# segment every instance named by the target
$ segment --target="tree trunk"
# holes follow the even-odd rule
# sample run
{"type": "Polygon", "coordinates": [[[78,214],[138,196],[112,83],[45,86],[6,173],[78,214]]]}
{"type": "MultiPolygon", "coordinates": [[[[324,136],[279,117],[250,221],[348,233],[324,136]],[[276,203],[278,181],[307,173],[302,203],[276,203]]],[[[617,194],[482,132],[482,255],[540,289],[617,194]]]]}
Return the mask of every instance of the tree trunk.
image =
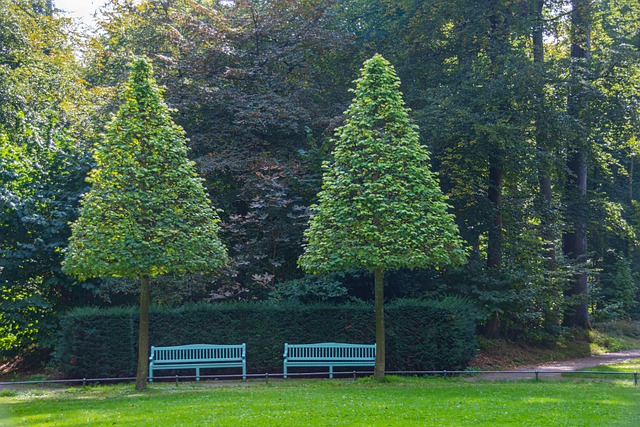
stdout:
{"type": "Polygon", "coordinates": [[[537,0],[536,4],[536,8],[534,24],[532,35],[533,49],[533,53],[534,63],[542,64],[545,60],[544,46],[543,31],[544,20],[543,13],[545,2],[545,0],[537,0]]]}
{"type": "Polygon", "coordinates": [[[574,275],[569,289],[565,294],[571,302],[565,311],[563,324],[568,327],[590,328],[590,322],[588,308],[588,279],[584,264],[586,260],[587,244],[587,228],[582,209],[589,210],[586,201],[587,179],[587,156],[584,149],[578,149],[571,157],[567,165],[573,176],[569,178],[567,192],[571,199],[569,205],[570,218],[573,228],[563,234],[563,251],[567,257],[577,262],[577,267],[580,271],[574,275]]]}
{"type": "Polygon", "coordinates": [[[539,185],[542,202],[541,211],[541,234],[544,244],[547,269],[555,270],[556,257],[554,244],[555,236],[552,230],[553,218],[551,214],[553,195],[551,182],[551,164],[549,150],[551,139],[546,131],[545,119],[546,107],[544,88],[545,60],[545,55],[543,33],[543,25],[544,19],[543,15],[545,0],[538,0],[536,4],[535,21],[532,33],[533,53],[534,62],[539,69],[541,78],[536,89],[537,105],[535,117],[535,131],[539,162],[539,185]]]}
{"type": "Polygon", "coordinates": [[[487,324],[484,329],[484,336],[489,339],[495,339],[499,338],[501,334],[501,330],[500,319],[499,313],[493,313],[487,324]]]}
{"type": "MultiPolygon", "coordinates": [[[[567,166],[570,175],[567,179],[566,198],[567,196],[567,222],[571,228],[563,234],[563,252],[569,258],[577,262],[580,271],[575,275],[566,294],[571,304],[566,308],[563,325],[570,327],[590,328],[590,322],[588,308],[588,299],[587,274],[583,267],[586,261],[587,241],[587,228],[584,214],[589,211],[587,196],[587,158],[588,130],[583,128],[578,131],[568,150],[567,166]]],[[[571,50],[572,66],[571,71],[573,83],[568,102],[568,113],[580,123],[581,117],[588,107],[585,100],[583,83],[585,76],[586,63],[590,58],[590,37],[592,9],[591,0],[572,0],[571,27],[571,50]]]]}
{"type": "Polygon", "coordinates": [[[143,390],[147,387],[149,356],[149,317],[150,295],[150,280],[149,276],[144,276],[139,280],[141,281],[140,304],[140,315],[138,344],[138,362],[135,388],[138,390],[143,390]]]}
{"type": "MultiPolygon", "coordinates": [[[[553,208],[553,196],[551,172],[553,167],[552,158],[552,138],[548,131],[547,105],[544,87],[546,76],[545,54],[543,33],[544,23],[544,13],[545,0],[537,0],[532,33],[533,58],[538,76],[535,89],[536,104],[535,117],[535,134],[537,151],[540,200],[539,212],[541,221],[539,230],[544,252],[544,279],[547,284],[550,296],[556,301],[560,295],[560,290],[555,283],[552,274],[557,268],[557,258],[555,242],[558,236],[555,226],[558,220],[553,208]]],[[[560,310],[550,310],[548,307],[545,311],[545,317],[549,324],[558,327],[562,321],[560,310]]]]}
{"type": "Polygon", "coordinates": [[[635,153],[632,152],[630,155],[629,177],[629,179],[628,202],[630,206],[633,202],[633,177],[634,161],[635,153]]]}
{"type": "MultiPolygon", "coordinates": [[[[489,155],[489,172],[488,199],[493,211],[493,222],[490,226],[488,232],[487,265],[488,269],[497,269],[501,267],[504,238],[503,227],[503,214],[502,203],[504,172],[504,154],[499,146],[493,146],[489,155]]],[[[506,12],[504,4],[497,0],[493,0],[489,3],[491,10],[491,14],[489,18],[491,26],[491,32],[489,38],[490,44],[488,52],[491,63],[492,73],[497,78],[504,72],[505,64],[505,56],[508,51],[510,33],[508,20],[505,16],[506,12]]],[[[501,110],[509,110],[508,102],[506,101],[497,108],[501,110]]]]}
{"type": "MultiPolygon", "coordinates": [[[[502,197],[504,171],[502,164],[500,154],[490,156],[489,181],[488,198],[494,210],[493,219],[493,223],[490,227],[488,233],[487,264],[487,269],[499,269],[502,263],[503,239],[504,241],[503,230],[502,197]]],[[[501,335],[500,324],[500,319],[497,312],[492,315],[485,329],[485,337],[492,339],[497,338],[501,335]]]]}
{"type": "Polygon", "coordinates": [[[504,173],[500,154],[490,156],[488,198],[491,205],[494,211],[493,216],[493,223],[490,227],[488,233],[487,267],[490,269],[496,269],[501,267],[502,260],[503,240],[503,230],[502,197],[504,173]]]}
{"type": "Polygon", "coordinates": [[[376,335],[376,357],[374,371],[374,380],[383,380],[385,376],[385,337],[384,314],[384,271],[381,267],[377,267],[374,271],[374,283],[375,305],[376,335]]]}
{"type": "MultiPolygon", "coordinates": [[[[503,186],[504,174],[503,153],[499,146],[494,146],[488,160],[489,166],[488,200],[493,210],[492,224],[488,228],[487,256],[486,266],[490,270],[499,270],[502,266],[502,258],[504,241],[503,222],[503,186]]],[[[505,5],[497,0],[493,0],[488,4],[492,11],[489,19],[491,24],[490,44],[488,53],[492,64],[492,74],[498,77],[504,72],[505,64],[505,56],[508,51],[510,33],[508,21],[505,16],[506,12],[505,5]]],[[[488,338],[498,338],[501,333],[499,313],[494,312],[486,327],[485,334],[488,338]]],[[[507,101],[500,106],[501,110],[509,108],[507,101]]]]}

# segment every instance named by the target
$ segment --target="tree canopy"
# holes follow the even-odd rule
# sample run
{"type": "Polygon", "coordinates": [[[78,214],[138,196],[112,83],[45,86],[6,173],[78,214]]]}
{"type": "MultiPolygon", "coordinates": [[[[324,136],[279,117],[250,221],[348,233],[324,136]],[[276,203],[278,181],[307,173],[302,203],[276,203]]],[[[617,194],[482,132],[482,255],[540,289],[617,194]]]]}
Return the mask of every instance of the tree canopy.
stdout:
{"type": "Polygon", "coordinates": [[[219,219],[207,198],[193,163],[187,160],[187,149],[184,131],[172,122],[168,109],[152,76],[149,61],[138,60],[134,62],[128,83],[122,95],[124,103],[108,127],[102,143],[97,144],[94,157],[97,166],[88,174],[92,189],[83,197],[80,217],[72,226],[72,235],[65,253],[64,271],[82,278],[112,276],[135,278],[196,271],[210,271],[225,265],[226,251],[218,236],[219,219]]]}
{"type": "Polygon", "coordinates": [[[364,64],[354,90],[355,98],[345,113],[347,117],[344,125],[336,130],[332,162],[324,163],[323,184],[305,235],[308,241],[299,262],[304,269],[311,272],[328,272],[356,268],[392,270],[403,268],[423,268],[463,263],[465,252],[455,221],[435,175],[429,168],[429,156],[425,147],[421,146],[417,129],[411,122],[399,89],[400,83],[391,64],[378,54],[364,64]]]}
{"type": "Polygon", "coordinates": [[[51,16],[42,1],[2,1],[0,5],[0,349],[27,345],[36,339],[46,341],[55,325],[52,315],[73,305],[76,298],[86,301],[92,299],[82,287],[72,286],[73,281],[61,271],[62,250],[66,245],[70,232],[68,222],[76,219],[78,195],[85,188],[84,177],[91,164],[86,145],[92,137],[94,126],[89,123],[93,94],[88,85],[77,77],[80,67],[73,54],[74,37],[65,34],[66,20],[51,16]]]}

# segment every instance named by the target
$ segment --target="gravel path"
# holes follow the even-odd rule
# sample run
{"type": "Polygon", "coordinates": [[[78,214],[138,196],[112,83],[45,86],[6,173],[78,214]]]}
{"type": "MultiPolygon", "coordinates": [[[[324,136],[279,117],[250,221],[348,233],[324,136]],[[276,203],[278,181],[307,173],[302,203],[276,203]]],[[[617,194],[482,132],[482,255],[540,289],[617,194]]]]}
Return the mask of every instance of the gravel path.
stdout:
{"type": "Polygon", "coordinates": [[[540,378],[557,378],[561,376],[563,372],[569,372],[603,365],[620,363],[629,360],[640,358],[640,349],[609,353],[581,358],[571,359],[524,367],[508,371],[511,373],[494,373],[480,374],[470,378],[471,379],[496,380],[532,378],[535,374],[531,373],[536,371],[540,372],[540,378]]]}

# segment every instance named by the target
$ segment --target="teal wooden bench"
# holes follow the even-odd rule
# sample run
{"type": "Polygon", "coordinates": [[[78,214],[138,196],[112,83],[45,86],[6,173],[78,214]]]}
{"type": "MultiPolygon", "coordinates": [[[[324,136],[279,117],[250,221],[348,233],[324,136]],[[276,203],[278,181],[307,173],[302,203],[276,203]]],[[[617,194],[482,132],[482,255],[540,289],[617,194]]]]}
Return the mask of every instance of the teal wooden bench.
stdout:
{"type": "Polygon", "coordinates": [[[221,345],[199,344],[176,346],[169,346],[161,347],[151,346],[149,361],[149,381],[152,382],[154,371],[161,370],[171,370],[192,369],[196,369],[196,378],[199,382],[201,368],[232,368],[237,367],[242,368],[242,378],[246,380],[246,343],[235,345],[221,345]]]}
{"type": "Polygon", "coordinates": [[[360,344],[332,343],[301,344],[284,344],[284,378],[287,378],[288,368],[295,367],[329,367],[329,378],[333,378],[333,368],[347,366],[374,366],[376,353],[375,348],[375,344],[360,344]]]}

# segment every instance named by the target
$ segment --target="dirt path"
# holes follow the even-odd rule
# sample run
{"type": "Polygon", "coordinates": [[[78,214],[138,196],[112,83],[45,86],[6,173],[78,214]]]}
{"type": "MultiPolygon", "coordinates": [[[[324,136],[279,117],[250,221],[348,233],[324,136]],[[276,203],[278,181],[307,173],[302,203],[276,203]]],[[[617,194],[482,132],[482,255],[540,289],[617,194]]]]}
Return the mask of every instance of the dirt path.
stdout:
{"type": "Polygon", "coordinates": [[[597,366],[618,363],[633,359],[640,358],[640,349],[609,353],[582,358],[570,359],[542,364],[523,367],[509,371],[509,373],[493,373],[481,374],[473,377],[470,379],[496,380],[533,378],[535,374],[531,373],[536,371],[540,372],[540,378],[556,378],[561,376],[563,372],[567,372],[595,367],[597,366]]]}

